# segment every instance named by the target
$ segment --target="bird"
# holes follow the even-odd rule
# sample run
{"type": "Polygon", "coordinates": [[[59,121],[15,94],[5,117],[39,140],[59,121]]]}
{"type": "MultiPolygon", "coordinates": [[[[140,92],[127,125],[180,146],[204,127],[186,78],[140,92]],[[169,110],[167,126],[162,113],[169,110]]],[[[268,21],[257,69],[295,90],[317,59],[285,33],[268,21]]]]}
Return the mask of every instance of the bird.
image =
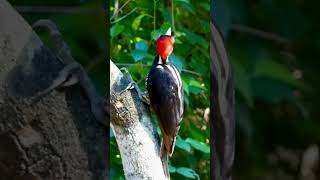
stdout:
{"type": "Polygon", "coordinates": [[[150,105],[157,117],[158,122],[161,132],[162,138],[160,148],[160,154],[164,167],[164,172],[167,178],[170,179],[167,162],[168,157],[171,157],[174,151],[175,144],[177,135],[179,131],[182,118],[184,110],[184,97],[183,86],[179,71],[177,69],[169,60],[169,56],[172,54],[174,47],[174,37],[171,33],[171,29],[169,28],[166,34],[162,35],[157,38],[156,45],[157,54],[154,60],[146,79],[146,84],[147,93],[149,97],[150,105]]]}

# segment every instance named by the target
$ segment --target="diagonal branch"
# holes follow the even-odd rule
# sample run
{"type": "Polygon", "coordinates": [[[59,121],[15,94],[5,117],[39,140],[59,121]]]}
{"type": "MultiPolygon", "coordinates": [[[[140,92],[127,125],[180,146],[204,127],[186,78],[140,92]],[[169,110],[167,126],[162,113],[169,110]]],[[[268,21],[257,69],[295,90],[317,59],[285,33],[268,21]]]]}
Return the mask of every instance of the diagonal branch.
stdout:
{"type": "Polygon", "coordinates": [[[119,147],[125,175],[127,180],[135,180],[137,179],[142,180],[146,179],[163,180],[165,179],[162,163],[160,159],[160,146],[159,137],[153,123],[151,122],[150,113],[148,109],[139,98],[138,93],[139,89],[125,90],[132,80],[131,80],[130,76],[123,74],[114,63],[110,60],[110,114],[111,126],[115,135],[117,143],[119,147]]]}

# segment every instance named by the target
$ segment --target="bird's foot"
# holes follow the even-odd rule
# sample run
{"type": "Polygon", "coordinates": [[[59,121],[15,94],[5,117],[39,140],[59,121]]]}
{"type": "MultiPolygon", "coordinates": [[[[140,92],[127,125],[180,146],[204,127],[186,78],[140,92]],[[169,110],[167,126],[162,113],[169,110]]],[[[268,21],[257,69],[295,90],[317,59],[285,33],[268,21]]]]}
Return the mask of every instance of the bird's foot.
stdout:
{"type": "Polygon", "coordinates": [[[126,68],[121,68],[120,70],[123,72],[124,76],[128,78],[130,82],[120,93],[121,94],[125,92],[126,91],[130,90],[135,89],[138,94],[140,100],[145,103],[149,105],[150,105],[150,100],[147,92],[141,92],[139,87],[138,86],[136,82],[134,82],[130,74],[126,68]]]}

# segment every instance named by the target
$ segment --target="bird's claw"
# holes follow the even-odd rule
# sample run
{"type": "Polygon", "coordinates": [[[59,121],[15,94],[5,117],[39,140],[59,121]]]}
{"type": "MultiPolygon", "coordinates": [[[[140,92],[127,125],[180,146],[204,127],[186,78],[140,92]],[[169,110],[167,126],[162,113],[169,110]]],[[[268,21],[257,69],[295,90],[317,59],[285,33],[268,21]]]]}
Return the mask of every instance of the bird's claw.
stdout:
{"type": "Polygon", "coordinates": [[[147,92],[143,92],[142,94],[141,92],[141,98],[140,99],[145,103],[149,105],[150,105],[150,100],[149,96],[147,92]]]}
{"type": "Polygon", "coordinates": [[[138,94],[139,99],[143,102],[149,105],[150,105],[150,100],[147,92],[141,92],[137,84],[133,81],[131,81],[127,86],[127,87],[123,89],[120,93],[121,94],[125,92],[126,91],[130,90],[135,89],[138,94]]]}
{"type": "Polygon", "coordinates": [[[126,86],[128,87],[124,88],[121,92],[120,90],[120,94],[122,94],[127,91],[130,90],[134,89],[136,85],[136,83],[132,81],[126,86]]]}
{"type": "Polygon", "coordinates": [[[148,92],[141,92],[136,82],[134,82],[127,68],[123,67],[119,70],[124,74],[124,76],[128,78],[130,82],[127,86],[127,87],[123,89],[120,93],[121,94],[125,92],[126,91],[130,90],[135,89],[138,94],[140,100],[145,103],[149,105],[150,105],[150,102],[149,97],[147,93],[148,92]]]}

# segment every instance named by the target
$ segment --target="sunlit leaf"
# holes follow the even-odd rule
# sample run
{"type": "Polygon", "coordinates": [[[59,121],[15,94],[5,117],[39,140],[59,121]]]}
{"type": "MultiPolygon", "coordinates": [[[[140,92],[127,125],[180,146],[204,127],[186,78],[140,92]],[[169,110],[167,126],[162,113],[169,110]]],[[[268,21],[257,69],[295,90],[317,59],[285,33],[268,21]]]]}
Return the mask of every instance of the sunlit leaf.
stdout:
{"type": "Polygon", "coordinates": [[[203,83],[202,85],[199,81],[192,79],[191,81],[190,79],[188,86],[189,84],[188,90],[189,88],[189,92],[196,94],[200,93],[204,90],[206,89],[203,83]]]}
{"type": "Polygon", "coordinates": [[[190,81],[189,85],[195,87],[202,89],[204,88],[199,81],[194,80],[190,80],[190,81]]]}
{"type": "Polygon", "coordinates": [[[189,143],[190,145],[196,149],[205,153],[210,153],[210,149],[209,145],[206,144],[202,142],[200,142],[191,138],[187,138],[185,141],[189,143]]]}
{"type": "Polygon", "coordinates": [[[182,139],[182,138],[178,136],[176,140],[176,146],[179,147],[179,148],[184,150],[188,152],[191,152],[191,148],[190,144],[189,144],[182,139]]]}
{"type": "Polygon", "coordinates": [[[185,3],[190,4],[190,0],[174,0],[176,4],[178,1],[178,3],[181,2],[185,3]]]}
{"type": "Polygon", "coordinates": [[[125,27],[123,25],[119,25],[117,24],[113,26],[112,25],[110,32],[110,34],[112,38],[118,35],[123,31],[125,27]]]}
{"type": "Polygon", "coordinates": [[[177,168],[169,164],[168,166],[169,168],[169,172],[171,173],[175,173],[177,168]]]}
{"type": "Polygon", "coordinates": [[[178,167],[176,171],[178,171],[176,172],[184,176],[185,177],[195,179],[200,179],[199,175],[192,169],[183,167],[179,167],[179,169],[178,167]]]}
{"type": "Polygon", "coordinates": [[[140,14],[142,15],[137,16],[134,20],[131,26],[133,28],[131,29],[137,30],[139,28],[141,21],[142,18],[146,16],[145,14],[140,14]]]}

